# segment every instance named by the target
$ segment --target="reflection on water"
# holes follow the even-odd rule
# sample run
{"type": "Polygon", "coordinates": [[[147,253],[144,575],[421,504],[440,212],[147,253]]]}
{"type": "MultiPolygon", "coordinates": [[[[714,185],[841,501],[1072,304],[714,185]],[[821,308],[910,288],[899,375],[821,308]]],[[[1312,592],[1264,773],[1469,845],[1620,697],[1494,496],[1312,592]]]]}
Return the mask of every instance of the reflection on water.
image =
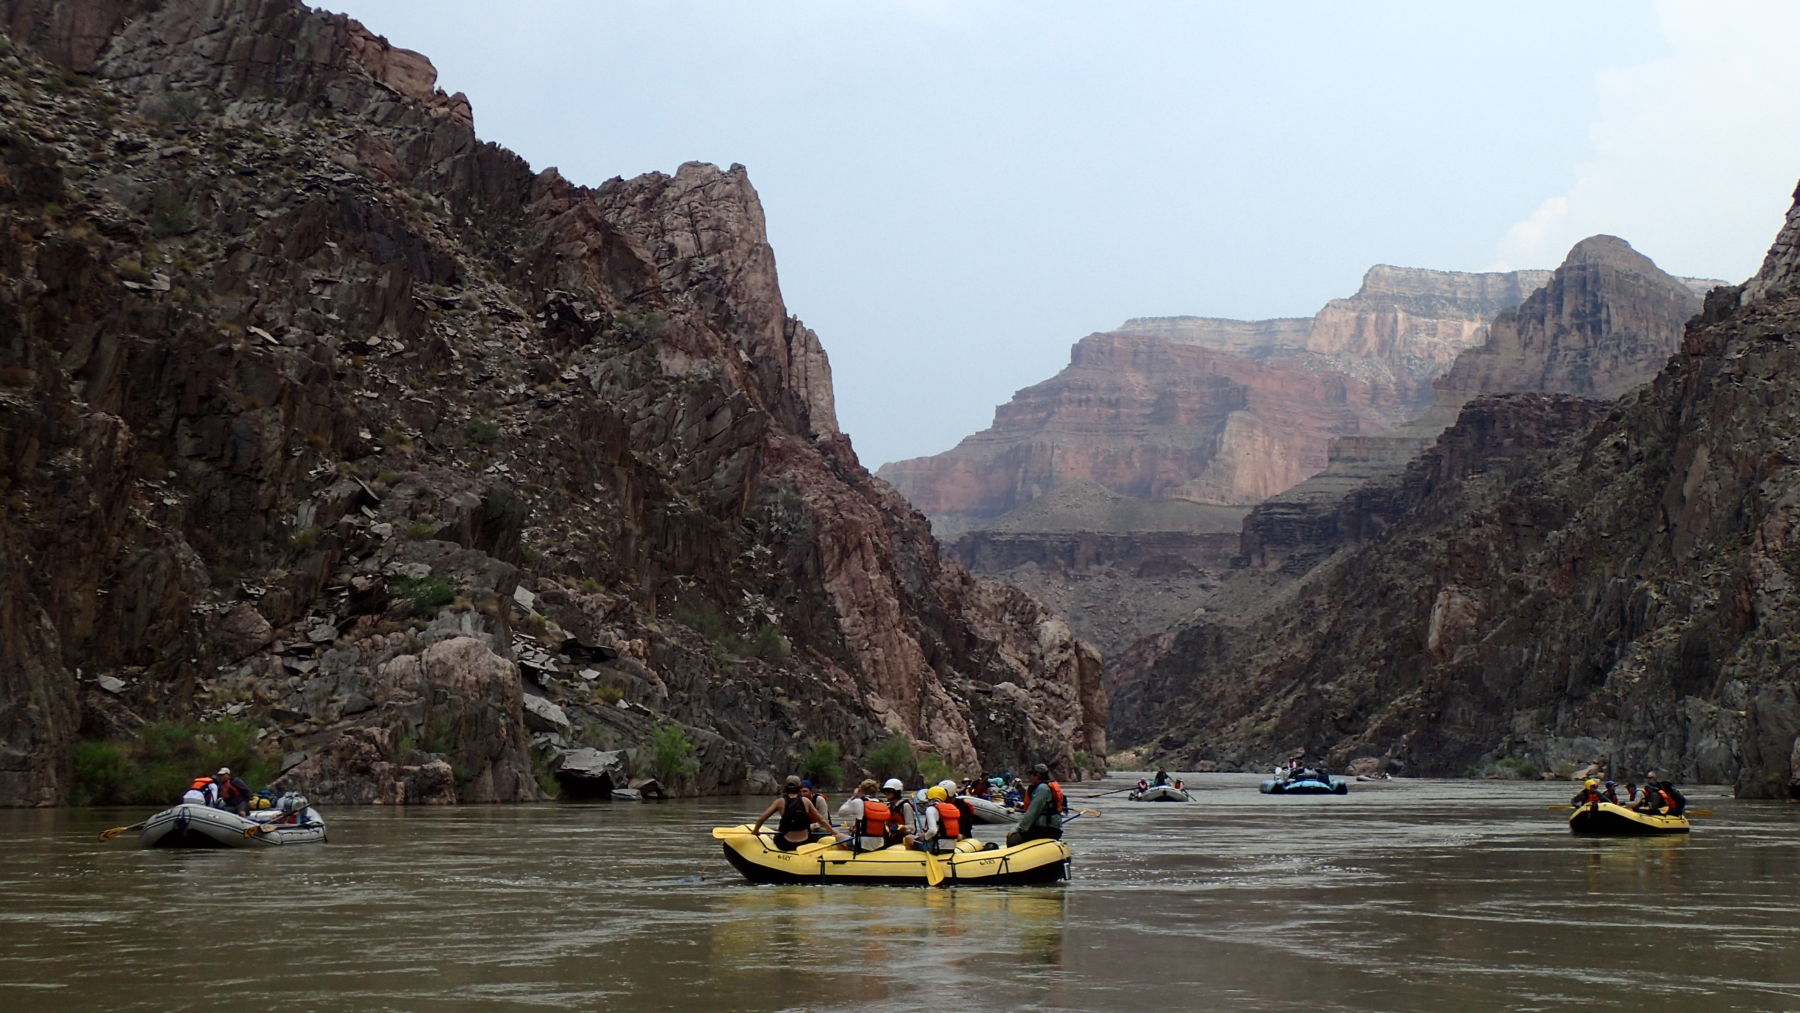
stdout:
{"type": "MultiPolygon", "coordinates": [[[[1554,787],[1412,780],[1355,786],[1347,798],[1260,796],[1253,774],[1194,777],[1195,805],[1091,800],[1102,814],[1070,825],[1075,877],[1065,888],[749,886],[727,867],[708,828],[743,821],[763,799],[607,805],[332,811],[332,842],[317,847],[205,852],[143,851],[93,835],[144,813],[88,810],[0,811],[0,1010],[106,1010],[281,1006],[361,1010],[609,1009],[613,1010],[956,1009],[1131,1010],[1198,1007],[1258,1010],[1634,1009],[1650,962],[1660,1004],[1678,1009],[1800,1009],[1800,911],[1792,901],[1800,864],[1800,807],[1733,802],[1703,788],[1688,794],[1719,813],[1686,837],[1578,838],[1567,833],[1554,787]]],[[[1078,798],[1125,781],[1072,790],[1078,798]]]]}

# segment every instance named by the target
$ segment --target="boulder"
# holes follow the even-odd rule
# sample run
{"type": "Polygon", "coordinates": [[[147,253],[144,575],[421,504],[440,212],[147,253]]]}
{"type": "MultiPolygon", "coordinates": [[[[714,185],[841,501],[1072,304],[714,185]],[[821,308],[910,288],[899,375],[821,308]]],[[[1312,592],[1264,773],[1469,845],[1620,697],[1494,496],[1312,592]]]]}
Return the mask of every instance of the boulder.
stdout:
{"type": "Polygon", "coordinates": [[[615,750],[605,751],[592,748],[580,748],[561,752],[551,762],[550,771],[557,781],[564,798],[574,799],[608,798],[627,786],[628,772],[624,752],[615,750]]]}

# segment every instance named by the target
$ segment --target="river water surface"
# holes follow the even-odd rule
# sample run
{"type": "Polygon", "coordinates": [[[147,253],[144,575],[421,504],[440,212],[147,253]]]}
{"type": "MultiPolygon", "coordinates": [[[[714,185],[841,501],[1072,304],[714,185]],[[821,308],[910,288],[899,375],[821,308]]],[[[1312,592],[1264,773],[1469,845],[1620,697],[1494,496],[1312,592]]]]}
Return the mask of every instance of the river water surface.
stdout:
{"type": "Polygon", "coordinates": [[[1570,785],[1435,781],[1354,784],[1348,797],[1262,797],[1251,774],[1190,777],[1197,803],[1129,803],[1122,795],[1082,800],[1123,780],[1071,786],[1072,804],[1099,810],[1069,825],[1075,879],[1054,889],[749,886],[727,866],[709,828],[751,820],[766,799],[423,809],[329,808],[330,842],[314,846],[202,852],[140,851],[132,834],[99,844],[99,830],[145,817],[143,810],[0,810],[0,1010],[685,1010],[1323,1010],[1800,1010],[1800,806],[1732,801],[1725,789],[1687,788],[1692,805],[1715,811],[1684,838],[1576,839],[1552,805],[1566,801],[1570,785]]]}

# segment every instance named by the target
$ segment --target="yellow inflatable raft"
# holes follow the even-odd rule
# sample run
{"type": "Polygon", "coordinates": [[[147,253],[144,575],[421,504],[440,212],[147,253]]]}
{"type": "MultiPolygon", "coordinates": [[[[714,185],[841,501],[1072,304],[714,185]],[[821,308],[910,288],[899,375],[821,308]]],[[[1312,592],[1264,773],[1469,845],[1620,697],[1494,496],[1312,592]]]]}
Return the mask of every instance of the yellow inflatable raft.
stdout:
{"type": "Polygon", "coordinates": [[[1692,825],[1685,816],[1668,816],[1641,812],[1612,803],[1600,802],[1577,807],[1571,814],[1569,824],[1572,832],[1591,835],[1631,835],[1688,833],[1692,825]]]}
{"type": "Polygon", "coordinates": [[[840,883],[915,885],[1017,885],[1054,883],[1068,878],[1071,855],[1066,843],[1054,840],[1031,840],[1016,846],[990,849],[976,841],[962,841],[955,853],[932,855],[898,846],[861,853],[826,840],[789,852],[775,848],[771,832],[756,834],[749,824],[715,828],[712,835],[722,842],[724,854],[729,863],[751,882],[801,884],[840,883]]]}

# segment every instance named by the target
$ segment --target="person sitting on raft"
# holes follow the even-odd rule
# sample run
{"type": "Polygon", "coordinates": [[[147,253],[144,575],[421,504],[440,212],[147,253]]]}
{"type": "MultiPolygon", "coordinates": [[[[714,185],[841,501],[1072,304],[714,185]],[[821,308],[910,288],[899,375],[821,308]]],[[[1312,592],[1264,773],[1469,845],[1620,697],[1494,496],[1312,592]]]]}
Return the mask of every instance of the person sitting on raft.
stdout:
{"type": "Polygon", "coordinates": [[[1673,816],[1681,815],[1686,809],[1686,798],[1676,790],[1672,780],[1658,778],[1656,771],[1650,771],[1646,776],[1644,800],[1635,807],[1637,811],[1673,816]]]}
{"type": "Polygon", "coordinates": [[[927,804],[924,808],[924,831],[919,834],[908,834],[905,841],[907,847],[925,851],[940,852],[954,851],[956,843],[962,838],[966,824],[960,811],[942,785],[936,785],[927,790],[927,804]]]}
{"type": "MultiPolygon", "coordinates": [[[[816,789],[810,779],[802,778],[801,783],[801,795],[810,802],[817,813],[824,814],[830,809],[828,799],[824,792],[816,789]]],[[[834,833],[828,821],[820,821],[812,827],[815,838],[828,834],[834,833]]]]}
{"type": "Polygon", "coordinates": [[[190,804],[203,805],[211,807],[216,803],[219,793],[217,785],[212,777],[203,776],[194,779],[184,792],[180,800],[180,804],[190,804]]]}
{"type": "Polygon", "coordinates": [[[774,838],[775,847],[784,851],[792,851],[811,841],[813,824],[829,825],[827,818],[814,807],[811,801],[803,796],[801,779],[795,775],[789,775],[784,782],[783,792],[760,815],[753,828],[753,833],[758,833],[767,819],[779,812],[780,816],[774,838]]]}
{"type": "Polygon", "coordinates": [[[969,801],[958,793],[955,781],[947,778],[937,786],[945,790],[947,801],[958,810],[961,820],[961,824],[965,837],[969,835],[975,822],[973,808],[969,801]]]}
{"type": "Polygon", "coordinates": [[[1057,840],[1061,838],[1064,803],[1060,785],[1050,779],[1047,766],[1042,763],[1035,765],[1031,773],[1030,802],[1019,818],[1015,829],[1006,835],[1007,846],[1015,846],[1030,840],[1044,838],[1057,840]]]}
{"type": "Polygon", "coordinates": [[[878,785],[873,779],[866,779],[858,785],[856,796],[848,800],[838,811],[838,815],[846,820],[853,833],[852,846],[857,851],[876,851],[901,841],[904,837],[902,817],[897,808],[890,806],[886,798],[877,797],[878,785]]]}
{"type": "Polygon", "coordinates": [[[1599,790],[1599,783],[1596,779],[1590,778],[1584,782],[1582,787],[1571,799],[1571,805],[1578,807],[1583,807],[1600,803],[1607,800],[1599,790]]]}
{"type": "Polygon", "coordinates": [[[230,767],[222,767],[213,775],[219,789],[218,798],[215,804],[220,808],[232,811],[240,815],[245,815],[249,807],[252,795],[247,783],[232,773],[230,767]]]}
{"type": "Polygon", "coordinates": [[[1163,769],[1158,769],[1155,774],[1151,782],[1151,787],[1158,787],[1168,785],[1170,780],[1168,773],[1163,769]]]}

